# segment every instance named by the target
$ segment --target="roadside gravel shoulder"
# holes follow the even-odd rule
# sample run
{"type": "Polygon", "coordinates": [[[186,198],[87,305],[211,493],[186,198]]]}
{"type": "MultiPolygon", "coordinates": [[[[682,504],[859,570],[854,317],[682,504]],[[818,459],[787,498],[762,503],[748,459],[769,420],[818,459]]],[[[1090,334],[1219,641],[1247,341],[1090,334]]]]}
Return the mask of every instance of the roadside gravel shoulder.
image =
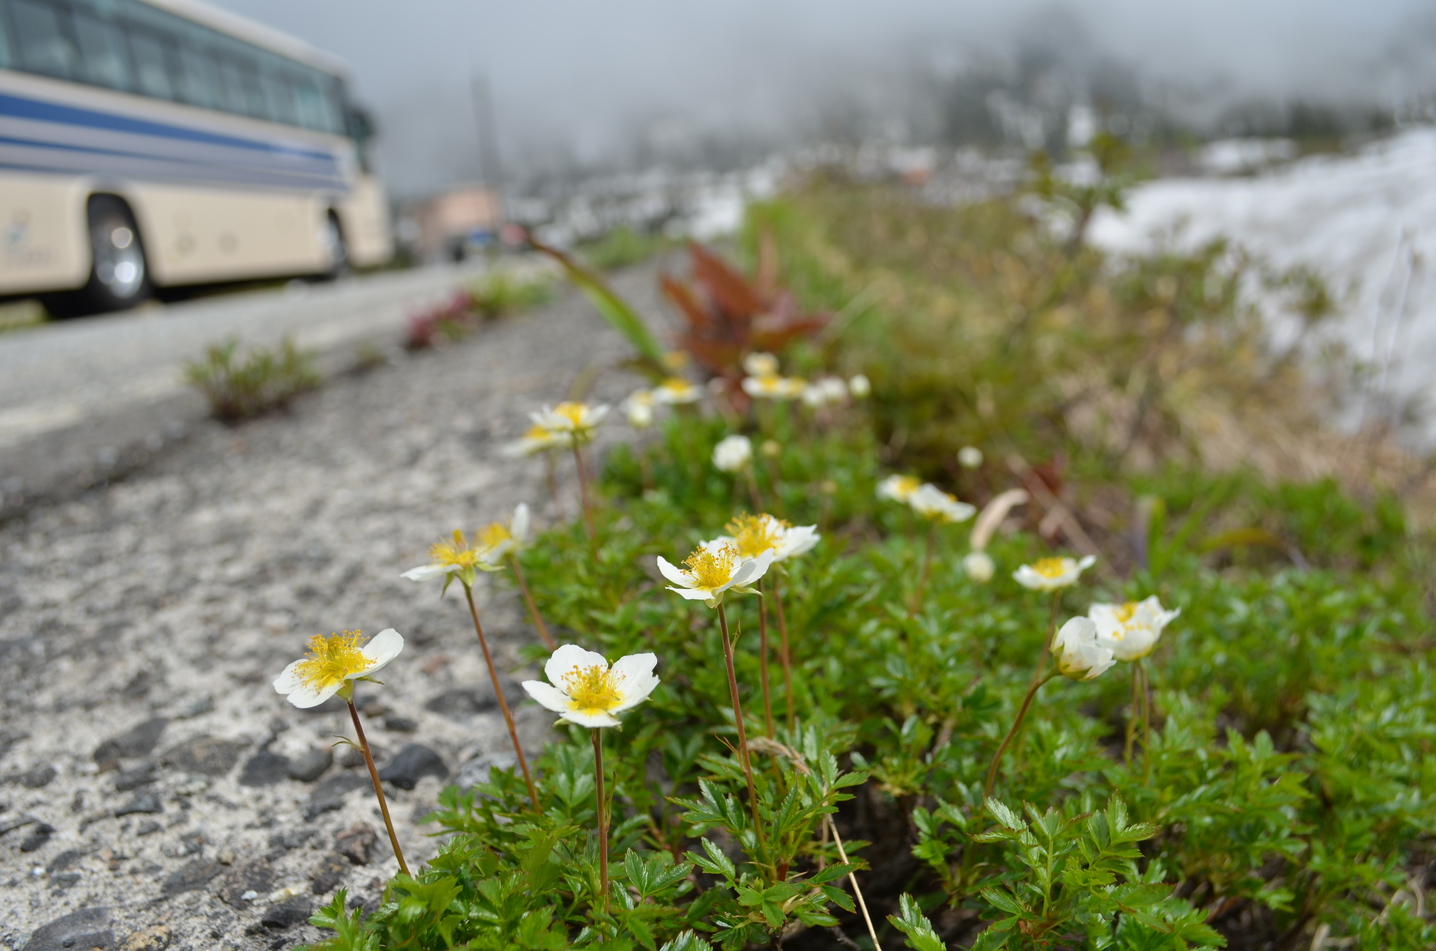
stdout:
{"type": "MultiPolygon", "coordinates": [[[[523,431],[528,410],[562,399],[585,366],[616,367],[626,346],[584,302],[571,296],[542,311],[489,327],[464,342],[358,376],[338,378],[285,414],[231,429],[207,423],[179,447],[123,482],[29,512],[0,528],[0,930],[0,948],[102,947],[285,948],[317,937],[306,918],[340,886],[371,906],[395,868],[362,766],[330,743],[350,731],[344,708],[298,711],[273,692],[268,683],[316,632],[394,627],[406,636],[405,654],[385,671],[385,686],[360,688],[406,853],[420,862],[437,847],[413,821],[428,811],[445,782],[471,783],[512,755],[459,597],[399,579],[442,533],[505,518],[521,500],[548,515],[541,460],[504,460],[498,447],[523,431]]],[[[519,680],[518,648],[533,640],[513,591],[486,578],[478,589],[504,677],[519,680]]],[[[619,276],[619,289],[649,314],[657,310],[651,267],[619,276]]],[[[516,699],[521,733],[535,749],[547,733],[551,715],[516,699]]],[[[594,396],[616,402],[634,383],[619,372],[598,377],[594,396]]]]}

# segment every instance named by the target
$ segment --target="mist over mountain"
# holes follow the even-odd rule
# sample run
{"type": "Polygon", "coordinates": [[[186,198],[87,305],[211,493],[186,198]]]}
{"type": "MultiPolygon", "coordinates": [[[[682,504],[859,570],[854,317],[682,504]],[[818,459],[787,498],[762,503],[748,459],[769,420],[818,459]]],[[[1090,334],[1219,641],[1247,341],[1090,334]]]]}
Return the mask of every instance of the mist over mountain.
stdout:
{"type": "Polygon", "coordinates": [[[1074,105],[1133,135],[1278,133],[1341,134],[1399,120],[1436,118],[1436,10],[1418,0],[1210,0],[1201,4],[1102,0],[1068,3],[1014,2],[998,10],[974,0],[898,0],[882,4],[832,0],[678,5],[650,0],[615,0],[598,6],[545,0],[517,5],[439,0],[394,4],[337,0],[222,0],[221,5],[305,39],[351,62],[359,97],[373,109],[381,130],[379,157],[392,192],[408,196],[481,176],[473,80],[483,74],[491,85],[502,156],[509,178],[519,183],[655,165],[725,169],[809,142],[880,139],[901,144],[1062,145],[1074,105]]]}

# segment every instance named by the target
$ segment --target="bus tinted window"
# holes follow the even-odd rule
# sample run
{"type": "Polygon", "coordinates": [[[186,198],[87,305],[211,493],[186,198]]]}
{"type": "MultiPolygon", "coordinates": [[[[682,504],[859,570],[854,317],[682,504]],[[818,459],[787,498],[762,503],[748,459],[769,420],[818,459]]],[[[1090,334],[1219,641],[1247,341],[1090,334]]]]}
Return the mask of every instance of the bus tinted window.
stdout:
{"type": "Polygon", "coordinates": [[[266,117],[266,112],[263,93],[260,87],[257,71],[252,62],[246,62],[237,58],[226,57],[220,60],[220,70],[231,112],[262,118],[266,117]]]}
{"type": "Polygon", "coordinates": [[[294,94],[289,84],[282,75],[268,71],[262,78],[262,83],[266,96],[266,116],[272,121],[292,125],[299,124],[294,94]]]}
{"type": "Polygon", "coordinates": [[[174,65],[177,58],[177,46],[172,38],[144,29],[132,27],[129,32],[130,44],[133,54],[138,90],[153,97],[173,100],[179,98],[176,86],[174,65]]]}
{"type": "Polygon", "coordinates": [[[91,83],[115,89],[127,90],[131,87],[130,69],[124,48],[123,37],[116,24],[102,20],[89,14],[77,11],[73,22],[85,78],[91,83]]]}
{"type": "Polygon", "coordinates": [[[77,78],[79,62],[78,54],[62,23],[62,11],[58,6],[36,0],[11,0],[10,6],[20,57],[25,69],[42,74],[66,79],[77,78]]]}
{"type": "Polygon", "coordinates": [[[185,100],[193,104],[212,109],[227,109],[227,103],[216,63],[211,55],[201,48],[196,48],[187,38],[180,50],[181,77],[185,100]]]}

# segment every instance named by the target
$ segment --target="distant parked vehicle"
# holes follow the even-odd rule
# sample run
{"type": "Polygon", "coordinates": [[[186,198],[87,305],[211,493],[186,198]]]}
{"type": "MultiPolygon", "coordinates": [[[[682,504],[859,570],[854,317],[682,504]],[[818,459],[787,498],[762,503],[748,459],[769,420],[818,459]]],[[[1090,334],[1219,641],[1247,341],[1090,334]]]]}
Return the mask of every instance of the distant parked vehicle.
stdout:
{"type": "Polygon", "coordinates": [[[79,313],[132,307],[158,288],[267,277],[338,274],[348,266],[381,265],[393,252],[385,189],[368,169],[364,149],[372,127],[347,96],[343,63],[293,38],[195,0],[0,0],[0,296],[41,295],[54,311],[79,313]]]}

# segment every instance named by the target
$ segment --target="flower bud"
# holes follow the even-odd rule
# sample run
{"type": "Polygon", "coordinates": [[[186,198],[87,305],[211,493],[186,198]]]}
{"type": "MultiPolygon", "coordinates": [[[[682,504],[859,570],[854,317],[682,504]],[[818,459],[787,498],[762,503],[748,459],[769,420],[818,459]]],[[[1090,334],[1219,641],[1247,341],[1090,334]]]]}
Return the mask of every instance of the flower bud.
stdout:
{"type": "Polygon", "coordinates": [[[995,572],[995,564],[992,558],[984,551],[970,551],[964,558],[962,564],[969,579],[980,584],[984,584],[991,580],[995,572]]]}

